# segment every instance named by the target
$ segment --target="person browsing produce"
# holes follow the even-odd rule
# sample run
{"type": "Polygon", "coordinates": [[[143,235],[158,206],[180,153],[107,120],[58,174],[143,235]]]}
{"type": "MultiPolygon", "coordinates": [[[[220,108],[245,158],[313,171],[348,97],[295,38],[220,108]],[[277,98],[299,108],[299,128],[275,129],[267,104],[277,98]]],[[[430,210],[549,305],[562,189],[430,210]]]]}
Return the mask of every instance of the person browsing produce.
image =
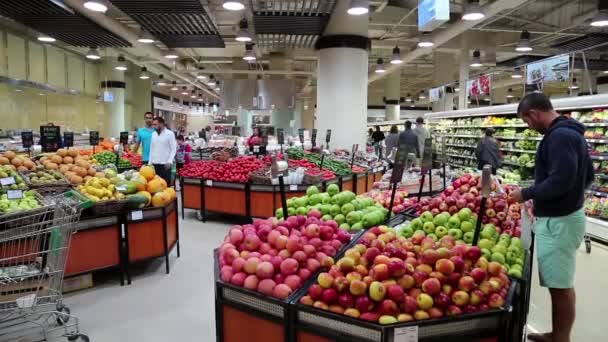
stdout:
{"type": "Polygon", "coordinates": [[[172,131],[166,128],[164,119],[160,117],[156,117],[153,121],[153,125],[155,130],[151,137],[150,152],[150,158],[148,163],[154,166],[155,172],[169,184],[171,184],[170,179],[171,166],[176,156],[177,146],[175,135],[172,131]]]}
{"type": "Polygon", "coordinates": [[[190,145],[186,143],[185,139],[183,135],[177,135],[177,148],[175,158],[177,171],[179,172],[184,165],[190,163],[191,159],[191,155],[192,149],[190,145]]]}
{"type": "Polygon", "coordinates": [[[493,136],[494,132],[492,128],[487,128],[485,132],[485,136],[481,138],[476,148],[475,152],[478,162],[478,169],[482,170],[484,165],[489,164],[492,168],[492,174],[496,175],[496,170],[501,166],[502,162],[502,156],[500,152],[499,145],[495,138],[493,136]]]}
{"type": "Polygon", "coordinates": [[[541,334],[531,334],[527,337],[532,341],[569,342],[571,331],[575,318],[575,302],[574,279],[577,250],[584,238],[586,218],[583,206],[585,190],[589,187],[594,178],[593,168],[584,136],[585,127],[577,121],[558,115],[547,97],[539,93],[532,93],[523,98],[519,105],[517,113],[530,128],[544,135],[536,153],[534,186],[514,191],[509,194],[511,199],[520,202],[533,199],[535,220],[533,228],[536,235],[538,265],[541,285],[549,288],[552,305],[552,332],[541,334]]]}
{"type": "Polygon", "coordinates": [[[413,129],[413,131],[416,136],[418,140],[419,149],[420,153],[419,156],[421,159],[424,153],[424,148],[425,140],[430,138],[430,136],[429,132],[425,127],[424,120],[421,116],[416,119],[416,128],[413,129]]]}
{"type": "Polygon", "coordinates": [[[389,133],[385,140],[386,150],[386,156],[388,159],[392,155],[393,149],[396,149],[398,145],[399,132],[397,127],[396,125],[392,125],[390,129],[389,133]]]}
{"type": "Polygon", "coordinates": [[[385,136],[383,132],[381,131],[379,126],[375,126],[375,130],[372,134],[372,141],[375,148],[376,155],[377,153],[378,155],[381,150],[380,142],[381,143],[384,139],[385,141],[385,136]]]}
{"type": "Polygon", "coordinates": [[[398,143],[400,144],[405,143],[405,145],[409,147],[410,151],[416,152],[415,153],[416,158],[420,157],[420,151],[418,142],[418,138],[411,128],[413,123],[409,120],[405,122],[405,130],[399,134],[398,143]]]}
{"type": "Polygon", "coordinates": [[[134,149],[135,153],[139,150],[140,144],[142,147],[142,162],[147,165],[150,155],[150,149],[152,133],[154,132],[153,122],[154,116],[152,112],[145,112],[144,117],[145,127],[137,129],[136,142],[134,149]]]}

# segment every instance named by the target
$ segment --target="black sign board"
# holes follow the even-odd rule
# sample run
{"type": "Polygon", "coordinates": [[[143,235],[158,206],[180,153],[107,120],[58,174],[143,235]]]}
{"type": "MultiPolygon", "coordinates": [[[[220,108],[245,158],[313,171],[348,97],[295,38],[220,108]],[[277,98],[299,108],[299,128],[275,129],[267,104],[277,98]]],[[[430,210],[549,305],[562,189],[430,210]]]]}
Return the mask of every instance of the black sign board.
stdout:
{"type": "Polygon", "coordinates": [[[326,134],[326,138],[325,140],[327,144],[329,144],[331,137],[331,129],[328,129],[326,134]]]}
{"type": "Polygon", "coordinates": [[[99,144],[99,132],[97,131],[90,131],[89,135],[89,139],[90,145],[91,145],[95,146],[99,144]]]}
{"type": "Polygon", "coordinates": [[[424,146],[423,156],[422,157],[421,168],[423,171],[427,171],[431,169],[432,167],[432,139],[428,138],[429,139],[425,139],[424,146]]]}
{"type": "Polygon", "coordinates": [[[312,130],[311,142],[312,140],[312,146],[315,147],[316,145],[316,139],[318,130],[314,128],[312,130]]]}
{"type": "Polygon", "coordinates": [[[30,149],[33,144],[33,132],[29,131],[25,131],[27,132],[21,132],[22,147],[28,149],[29,147],[30,149]]]}
{"type": "Polygon", "coordinates": [[[56,151],[59,147],[60,139],[60,126],[40,126],[40,130],[41,142],[43,152],[52,152],[56,151]]]}
{"type": "Polygon", "coordinates": [[[391,183],[397,183],[401,181],[407,162],[409,154],[414,152],[411,147],[404,142],[403,142],[398,145],[391,177],[391,183]]]}
{"type": "Polygon", "coordinates": [[[298,128],[298,134],[300,142],[303,146],[304,142],[304,129],[300,128],[299,130],[298,128]]]}
{"type": "Polygon", "coordinates": [[[64,147],[70,147],[74,146],[74,133],[72,132],[64,132],[63,136],[64,138],[64,147]]]}
{"type": "Polygon", "coordinates": [[[267,127],[261,127],[262,141],[262,143],[265,147],[268,143],[268,131],[267,127]]]}
{"type": "Polygon", "coordinates": [[[284,144],[284,130],[281,128],[277,128],[277,138],[279,146],[284,144]]]}
{"type": "Polygon", "coordinates": [[[129,134],[128,132],[124,131],[125,132],[120,132],[119,138],[120,144],[124,145],[128,144],[129,134]]]}
{"type": "Polygon", "coordinates": [[[266,153],[266,146],[264,145],[253,145],[249,147],[251,153],[257,156],[260,155],[265,155],[266,153]]]}

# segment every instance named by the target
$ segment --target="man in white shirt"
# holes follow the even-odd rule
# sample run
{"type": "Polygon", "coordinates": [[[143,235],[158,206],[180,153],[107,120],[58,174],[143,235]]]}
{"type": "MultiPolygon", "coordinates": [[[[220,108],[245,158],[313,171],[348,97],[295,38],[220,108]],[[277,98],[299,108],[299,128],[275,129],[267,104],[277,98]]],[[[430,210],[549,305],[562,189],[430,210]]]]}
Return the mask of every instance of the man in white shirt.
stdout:
{"type": "Polygon", "coordinates": [[[153,121],[153,126],[155,130],[152,134],[150,150],[150,155],[149,164],[153,165],[157,174],[166,181],[168,185],[171,184],[171,170],[172,164],[175,158],[177,146],[175,135],[172,131],[165,127],[165,120],[161,117],[156,117],[153,121]]]}

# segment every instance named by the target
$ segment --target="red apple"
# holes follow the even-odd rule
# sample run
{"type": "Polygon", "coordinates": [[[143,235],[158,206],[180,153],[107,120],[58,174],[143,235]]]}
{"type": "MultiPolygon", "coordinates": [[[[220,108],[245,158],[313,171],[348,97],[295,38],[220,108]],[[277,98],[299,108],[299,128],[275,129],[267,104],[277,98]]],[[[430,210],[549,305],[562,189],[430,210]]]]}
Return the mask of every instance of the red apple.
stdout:
{"type": "Polygon", "coordinates": [[[453,304],[449,295],[445,293],[441,292],[434,296],[434,305],[439,308],[442,309],[446,309],[449,305],[453,304]]]}
{"type": "Polygon", "coordinates": [[[389,285],[387,289],[387,294],[388,298],[398,303],[402,301],[404,294],[403,288],[399,285],[389,285]]]}
{"type": "Polygon", "coordinates": [[[355,302],[355,306],[357,310],[362,313],[366,313],[374,309],[374,304],[372,300],[367,296],[362,296],[357,298],[355,302]]]}
{"type": "Polygon", "coordinates": [[[395,316],[399,313],[399,309],[394,301],[389,299],[384,299],[380,304],[378,309],[381,314],[384,315],[388,315],[395,316]]]}
{"type": "Polygon", "coordinates": [[[448,275],[455,271],[455,265],[453,261],[446,259],[440,259],[436,261],[435,265],[435,269],[445,275],[448,275]]]}
{"type": "Polygon", "coordinates": [[[465,276],[461,277],[458,284],[458,288],[463,291],[469,292],[473,290],[476,286],[475,281],[472,276],[465,276]]]}
{"type": "Polygon", "coordinates": [[[470,276],[474,279],[475,283],[479,284],[486,279],[487,275],[487,274],[483,269],[479,268],[475,268],[470,272],[470,276]]]}
{"type": "Polygon", "coordinates": [[[462,310],[457,306],[455,305],[450,305],[446,311],[446,315],[449,316],[453,316],[462,314],[462,310]]]}
{"type": "Polygon", "coordinates": [[[469,302],[469,295],[467,292],[463,291],[457,291],[452,294],[452,302],[458,306],[462,307],[466,306],[469,302]]]}

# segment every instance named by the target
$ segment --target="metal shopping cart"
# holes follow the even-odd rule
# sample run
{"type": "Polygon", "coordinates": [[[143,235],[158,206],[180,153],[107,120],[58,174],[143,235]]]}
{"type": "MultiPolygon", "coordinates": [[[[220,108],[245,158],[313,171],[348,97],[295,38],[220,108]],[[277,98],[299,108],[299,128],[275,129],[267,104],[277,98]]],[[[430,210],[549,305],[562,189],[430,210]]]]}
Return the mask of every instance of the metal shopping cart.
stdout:
{"type": "Polygon", "coordinates": [[[33,210],[19,211],[11,214],[0,216],[0,341],[47,341],[53,338],[65,338],[69,341],[90,341],[87,336],[79,333],[78,320],[62,302],[62,290],[64,270],[71,238],[80,217],[81,209],[90,203],[82,202],[82,198],[71,191],[60,195],[45,198],[39,197],[42,206],[33,210]]]}

